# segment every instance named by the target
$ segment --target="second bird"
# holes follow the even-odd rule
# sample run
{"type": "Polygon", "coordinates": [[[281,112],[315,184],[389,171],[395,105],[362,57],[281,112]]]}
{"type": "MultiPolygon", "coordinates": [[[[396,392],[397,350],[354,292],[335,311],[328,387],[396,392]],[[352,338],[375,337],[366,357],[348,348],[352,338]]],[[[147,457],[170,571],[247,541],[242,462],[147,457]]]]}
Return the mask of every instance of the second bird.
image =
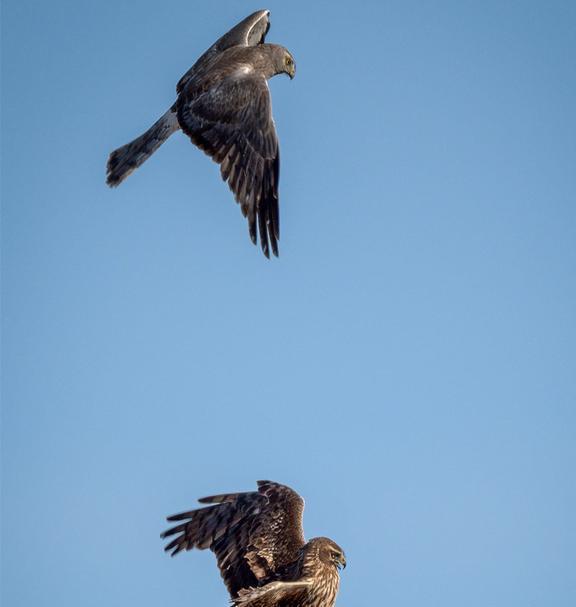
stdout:
{"type": "Polygon", "coordinates": [[[275,75],[284,73],[293,78],[295,74],[295,64],[292,56],[283,46],[263,43],[270,25],[268,9],[252,13],[213,44],[178,82],[176,102],[151,128],[138,138],[112,152],[107,163],[107,184],[116,187],[152,154],[175,132],[180,129],[201,149],[220,165],[222,178],[227,182],[248,221],[250,237],[255,245],[259,233],[262,250],[268,258],[271,252],[278,257],[279,223],[278,188],[279,174],[279,145],[272,116],[270,95],[267,80],[275,75]]]}

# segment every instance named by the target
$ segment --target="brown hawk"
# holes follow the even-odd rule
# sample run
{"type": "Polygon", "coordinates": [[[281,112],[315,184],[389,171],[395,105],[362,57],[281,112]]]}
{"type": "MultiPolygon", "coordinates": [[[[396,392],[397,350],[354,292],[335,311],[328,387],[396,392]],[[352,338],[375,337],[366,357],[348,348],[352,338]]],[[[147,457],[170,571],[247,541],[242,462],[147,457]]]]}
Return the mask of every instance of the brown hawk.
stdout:
{"type": "Polygon", "coordinates": [[[344,552],[336,543],[324,536],[305,541],[302,527],[303,499],[289,487],[269,481],[258,481],[258,491],[218,495],[199,499],[200,503],[212,505],[168,517],[167,521],[184,521],[161,534],[163,538],[175,536],[164,548],[173,556],[182,550],[209,549],[215,553],[221,574],[235,607],[333,607],[339,586],[339,569],[346,566],[344,552]]]}
{"type": "Polygon", "coordinates": [[[260,10],[247,17],[214,43],[196,62],[177,84],[177,101],[147,132],[111,153],[107,166],[107,184],[116,187],[135,169],[154,153],[169,136],[180,128],[201,149],[220,165],[222,178],[227,182],[248,221],[249,233],[253,243],[257,243],[257,223],[262,251],[269,258],[271,248],[274,255],[278,256],[279,222],[278,195],[279,169],[279,145],[272,116],[270,95],[267,80],[275,75],[284,73],[293,78],[295,74],[295,64],[292,55],[282,46],[263,43],[270,24],[268,10],[260,10]]]}

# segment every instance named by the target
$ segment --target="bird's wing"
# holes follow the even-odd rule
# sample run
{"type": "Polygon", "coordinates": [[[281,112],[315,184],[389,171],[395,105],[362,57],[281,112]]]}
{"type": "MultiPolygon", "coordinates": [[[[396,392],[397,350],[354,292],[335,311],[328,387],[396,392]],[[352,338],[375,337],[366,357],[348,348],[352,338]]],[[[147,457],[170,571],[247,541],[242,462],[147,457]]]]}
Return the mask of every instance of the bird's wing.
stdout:
{"type": "Polygon", "coordinates": [[[249,66],[242,66],[219,79],[212,75],[212,85],[199,91],[184,92],[178,99],[178,120],[182,129],[194,143],[220,164],[222,178],[227,182],[248,221],[250,237],[256,245],[257,239],[257,223],[263,252],[269,258],[270,247],[274,255],[278,256],[279,222],[278,193],[279,169],[279,146],[272,115],[270,94],[266,78],[249,66]]]}
{"type": "Polygon", "coordinates": [[[216,41],[212,46],[208,48],[188,71],[180,80],[177,85],[177,93],[179,94],[187,85],[200,69],[204,67],[217,55],[223,51],[234,46],[254,46],[261,44],[265,41],[265,37],[270,27],[269,14],[270,16],[270,10],[261,10],[253,13],[244,19],[216,41]]]}
{"type": "Polygon", "coordinates": [[[221,574],[232,597],[236,597],[241,589],[258,586],[261,580],[269,578],[276,571],[297,559],[300,550],[304,544],[302,525],[303,499],[289,487],[268,481],[258,481],[258,492],[239,493],[211,496],[198,500],[211,506],[167,517],[169,521],[185,521],[163,532],[162,538],[175,536],[164,549],[174,555],[183,550],[210,548],[216,555],[221,574]]]}
{"type": "Polygon", "coordinates": [[[269,607],[279,605],[301,604],[301,599],[308,591],[312,584],[312,580],[303,580],[288,582],[276,581],[257,588],[251,588],[240,591],[237,597],[233,600],[233,604],[237,607],[269,607]]]}

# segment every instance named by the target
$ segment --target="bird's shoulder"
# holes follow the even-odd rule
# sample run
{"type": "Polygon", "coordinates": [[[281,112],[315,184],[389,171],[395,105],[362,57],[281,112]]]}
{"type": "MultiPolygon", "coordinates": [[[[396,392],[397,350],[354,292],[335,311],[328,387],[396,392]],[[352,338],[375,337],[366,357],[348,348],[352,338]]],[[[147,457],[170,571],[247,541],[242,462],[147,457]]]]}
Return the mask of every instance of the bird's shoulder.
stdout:
{"type": "Polygon", "coordinates": [[[194,70],[193,74],[187,74],[185,83],[179,87],[180,94],[187,97],[194,96],[211,89],[230,79],[239,79],[265,82],[265,78],[258,68],[258,64],[263,55],[259,47],[233,47],[222,51],[194,70]]]}

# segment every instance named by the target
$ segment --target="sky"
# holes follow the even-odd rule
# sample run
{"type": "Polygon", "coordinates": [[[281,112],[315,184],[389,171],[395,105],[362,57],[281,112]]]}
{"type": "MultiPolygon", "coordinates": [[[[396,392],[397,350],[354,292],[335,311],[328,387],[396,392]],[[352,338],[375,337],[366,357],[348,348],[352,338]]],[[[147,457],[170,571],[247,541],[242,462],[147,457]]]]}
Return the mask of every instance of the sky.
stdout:
{"type": "Polygon", "coordinates": [[[252,489],[259,478],[290,484],[306,498],[305,536],[328,535],[345,548],[347,559],[337,606],[564,607],[576,605],[576,127],[576,3],[569,1],[488,1],[269,2],[266,7],[241,2],[37,0],[2,0],[2,604],[11,607],[218,606],[228,601],[211,553],[191,552],[168,558],[159,537],[167,515],[194,507],[196,498],[213,493],[252,489]],[[107,153],[145,131],[175,100],[175,83],[209,45],[242,18],[261,7],[271,9],[270,41],[284,44],[296,58],[297,78],[277,77],[270,84],[281,151],[281,258],[268,261],[249,241],[246,223],[214,164],[179,132],[115,191],[104,185],[107,153]]]}

